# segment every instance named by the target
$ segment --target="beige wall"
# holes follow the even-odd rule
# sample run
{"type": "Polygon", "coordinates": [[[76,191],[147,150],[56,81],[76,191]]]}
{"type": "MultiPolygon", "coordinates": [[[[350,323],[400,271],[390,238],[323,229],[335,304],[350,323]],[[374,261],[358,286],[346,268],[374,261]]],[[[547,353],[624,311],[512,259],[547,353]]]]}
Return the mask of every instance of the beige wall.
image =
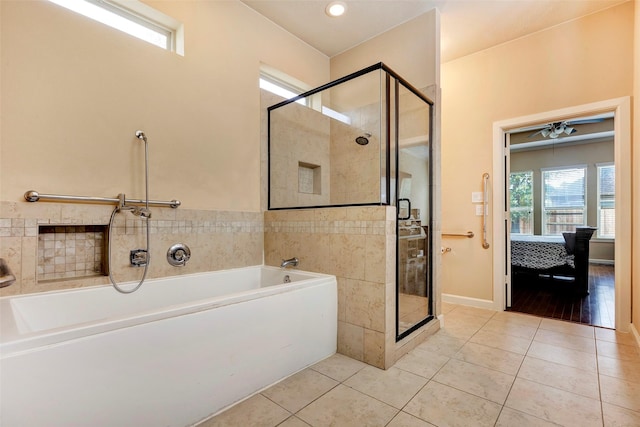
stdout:
{"type": "Polygon", "coordinates": [[[634,74],[633,137],[632,147],[633,159],[633,216],[632,223],[634,224],[632,249],[633,259],[637,261],[632,263],[632,320],[636,333],[636,337],[640,345],[640,264],[637,260],[640,253],[640,215],[640,0],[634,0],[635,9],[634,60],[634,74]]]}
{"type": "Polygon", "coordinates": [[[143,149],[133,136],[136,129],[143,129],[149,137],[151,198],[165,200],[180,199],[186,209],[260,211],[260,97],[257,83],[260,63],[266,63],[314,86],[329,81],[329,59],[238,1],[150,1],[146,3],[185,24],[185,57],[170,53],[46,1],[2,1],[2,136],[0,175],[0,200],[21,202],[24,191],[32,189],[45,193],[112,197],[121,192],[136,198],[143,195],[143,149]]]}
{"type": "Polygon", "coordinates": [[[331,80],[336,79],[365,67],[379,62],[383,62],[415,87],[420,88],[439,83],[440,77],[439,57],[440,33],[438,12],[434,9],[422,15],[345,52],[331,58],[331,80]]]}
{"type": "MultiPolygon", "coordinates": [[[[492,170],[493,141],[492,126],[495,121],[630,95],[633,91],[633,3],[630,2],[444,64],[442,72],[443,119],[442,124],[442,227],[444,231],[473,231],[477,236],[481,236],[482,218],[475,215],[475,207],[471,202],[471,192],[482,191],[482,174],[492,170]],[[563,53],[549,58],[551,51],[563,53]]],[[[479,239],[442,239],[452,250],[443,260],[443,293],[491,301],[493,297],[492,268],[492,251],[483,249],[479,239]]]]}
{"type": "MultiPolygon", "coordinates": [[[[18,281],[0,291],[4,295],[107,283],[107,277],[75,279],[79,257],[63,256],[55,267],[61,278],[51,281],[38,281],[38,226],[48,224],[83,225],[108,223],[112,206],[23,201],[23,192],[32,189],[45,193],[113,197],[122,192],[135,199],[144,197],[144,148],[134,137],[135,130],[143,129],[149,138],[150,198],[158,200],[181,199],[180,209],[152,208],[150,278],[260,264],[263,258],[263,225],[260,190],[260,92],[258,86],[259,66],[264,62],[314,86],[328,81],[329,59],[237,1],[160,1],[147,3],[185,24],[185,57],[171,53],[45,1],[7,1],[0,2],[2,49],[1,53],[0,226],[0,257],[5,258],[18,281]],[[168,247],[180,241],[190,246],[193,258],[185,268],[171,268],[164,258],[168,247]]],[[[126,212],[118,216],[114,232],[113,267],[115,279],[119,282],[141,278],[141,270],[128,265],[129,250],[145,246],[143,226],[126,212]]]]}
{"type": "MultiPolygon", "coordinates": [[[[614,149],[613,140],[588,144],[564,146],[560,145],[548,148],[528,151],[516,151],[511,153],[510,160],[511,172],[528,171],[533,171],[534,215],[534,234],[542,234],[542,186],[541,169],[555,167],[569,167],[579,165],[587,165],[587,181],[586,185],[587,193],[587,206],[586,225],[597,227],[597,163],[614,163],[614,149]]],[[[614,242],[610,239],[600,239],[594,234],[590,244],[590,259],[595,260],[614,261],[614,242]]]]}

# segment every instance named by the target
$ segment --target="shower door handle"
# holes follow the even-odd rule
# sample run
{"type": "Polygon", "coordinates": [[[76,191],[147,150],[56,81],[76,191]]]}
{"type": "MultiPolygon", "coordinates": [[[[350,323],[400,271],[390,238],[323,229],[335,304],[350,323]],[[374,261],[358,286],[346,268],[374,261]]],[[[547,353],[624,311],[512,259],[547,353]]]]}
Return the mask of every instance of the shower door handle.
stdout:
{"type": "Polygon", "coordinates": [[[411,215],[411,204],[410,199],[406,198],[401,198],[403,199],[398,199],[397,207],[398,209],[398,220],[406,220],[410,219],[411,215]],[[408,207],[407,208],[407,216],[405,217],[400,217],[401,203],[403,202],[407,202],[408,207]]]}

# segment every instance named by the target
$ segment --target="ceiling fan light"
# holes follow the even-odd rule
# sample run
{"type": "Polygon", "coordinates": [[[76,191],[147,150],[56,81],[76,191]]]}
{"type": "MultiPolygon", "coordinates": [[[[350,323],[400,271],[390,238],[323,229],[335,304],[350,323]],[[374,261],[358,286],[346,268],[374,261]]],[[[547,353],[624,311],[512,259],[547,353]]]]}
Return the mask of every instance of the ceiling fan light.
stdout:
{"type": "Polygon", "coordinates": [[[551,133],[549,129],[543,129],[541,132],[542,136],[546,138],[546,137],[550,135],[550,133],[551,133]]]}
{"type": "Polygon", "coordinates": [[[572,127],[568,126],[564,129],[564,133],[568,135],[572,134],[572,133],[576,132],[576,129],[572,127]]]}

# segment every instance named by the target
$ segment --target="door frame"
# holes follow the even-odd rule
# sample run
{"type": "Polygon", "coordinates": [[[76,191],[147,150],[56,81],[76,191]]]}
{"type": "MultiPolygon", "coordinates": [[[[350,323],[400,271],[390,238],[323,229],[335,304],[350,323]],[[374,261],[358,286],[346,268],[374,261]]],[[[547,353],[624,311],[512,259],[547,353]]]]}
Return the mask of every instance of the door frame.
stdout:
{"type": "Polygon", "coordinates": [[[501,311],[506,309],[506,286],[510,273],[510,266],[506,264],[507,238],[506,226],[509,220],[505,210],[506,201],[507,163],[508,155],[505,151],[505,136],[510,130],[553,121],[567,120],[581,116],[610,112],[614,112],[614,147],[616,205],[615,272],[615,329],[622,332],[629,332],[631,323],[631,232],[632,200],[631,177],[631,105],[630,96],[613,99],[498,121],[493,123],[493,183],[492,187],[493,235],[493,255],[494,309],[501,311]]]}

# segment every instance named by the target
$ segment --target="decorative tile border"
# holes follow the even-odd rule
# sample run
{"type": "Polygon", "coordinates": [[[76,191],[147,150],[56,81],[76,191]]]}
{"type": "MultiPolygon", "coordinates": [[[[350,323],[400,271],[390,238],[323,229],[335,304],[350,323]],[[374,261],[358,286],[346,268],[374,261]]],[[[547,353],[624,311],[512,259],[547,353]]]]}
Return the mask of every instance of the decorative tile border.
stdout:
{"type": "MultiPolygon", "coordinates": [[[[149,220],[150,234],[174,234],[183,233],[206,234],[229,233],[260,233],[264,232],[263,220],[236,221],[220,220],[207,221],[199,220],[149,220]]],[[[53,227],[73,227],[103,225],[101,220],[89,222],[81,220],[77,221],[52,221],[45,219],[22,219],[0,218],[0,237],[38,237],[38,226],[49,225],[53,227]]],[[[127,219],[126,222],[117,220],[114,226],[114,234],[130,234],[134,231],[138,232],[146,226],[143,220],[127,219]]]]}
{"type": "Polygon", "coordinates": [[[276,233],[280,232],[291,233],[310,233],[333,234],[351,234],[374,235],[382,235],[389,234],[389,227],[393,232],[390,234],[395,234],[395,225],[393,221],[386,221],[382,220],[372,221],[343,220],[329,221],[318,220],[320,221],[265,221],[265,232],[271,232],[276,233]]]}

